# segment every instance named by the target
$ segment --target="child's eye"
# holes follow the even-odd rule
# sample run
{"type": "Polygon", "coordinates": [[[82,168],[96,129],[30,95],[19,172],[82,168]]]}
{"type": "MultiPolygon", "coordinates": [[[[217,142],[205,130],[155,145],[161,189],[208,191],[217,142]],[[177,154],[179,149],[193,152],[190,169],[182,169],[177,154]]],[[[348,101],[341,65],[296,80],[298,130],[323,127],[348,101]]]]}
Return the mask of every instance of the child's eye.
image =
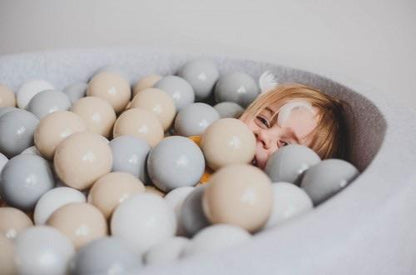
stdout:
{"type": "Polygon", "coordinates": [[[258,116],[255,118],[259,121],[264,125],[269,128],[270,126],[267,120],[264,118],[260,116],[258,116]]]}
{"type": "Polygon", "coordinates": [[[284,141],[280,141],[280,147],[289,145],[290,144],[284,141]]]}

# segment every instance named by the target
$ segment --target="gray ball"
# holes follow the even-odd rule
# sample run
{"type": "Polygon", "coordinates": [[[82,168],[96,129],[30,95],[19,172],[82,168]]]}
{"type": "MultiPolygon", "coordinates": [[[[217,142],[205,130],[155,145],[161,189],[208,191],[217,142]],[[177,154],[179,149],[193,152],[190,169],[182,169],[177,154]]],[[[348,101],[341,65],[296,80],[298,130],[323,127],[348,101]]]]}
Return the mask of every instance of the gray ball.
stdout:
{"type": "Polygon", "coordinates": [[[10,159],[5,165],[1,174],[0,190],[1,196],[8,204],[24,211],[32,210],[39,199],[42,195],[54,187],[55,183],[48,161],[39,156],[30,154],[21,154],[10,159]]]}
{"type": "Polygon", "coordinates": [[[272,154],[266,164],[265,171],[273,182],[286,182],[293,183],[299,185],[304,172],[312,166],[320,162],[321,160],[319,156],[311,149],[302,145],[292,144],[281,148],[272,154]]]}
{"type": "Polygon", "coordinates": [[[133,270],[137,271],[141,269],[142,264],[140,259],[134,252],[130,250],[125,242],[117,237],[105,237],[91,241],[82,247],[70,262],[70,273],[78,275],[101,274],[129,274],[133,270]]]}
{"type": "Polygon", "coordinates": [[[34,144],[33,135],[34,137],[34,132],[40,120],[33,114],[25,110],[18,109],[8,112],[0,117],[0,152],[4,154],[9,158],[19,154],[27,148],[34,144]]]}
{"type": "Polygon", "coordinates": [[[205,162],[203,154],[201,150],[194,142],[187,138],[179,136],[172,136],[164,139],[154,148],[150,152],[147,162],[147,167],[149,176],[154,184],[162,191],[167,192],[175,188],[185,186],[192,186],[198,183],[204,172],[205,166],[205,162]]]}
{"type": "Polygon", "coordinates": [[[174,126],[176,134],[184,136],[194,136],[201,135],[209,125],[220,118],[219,114],[214,108],[207,104],[203,103],[194,103],[185,107],[178,113],[176,117],[174,126]]]}
{"type": "Polygon", "coordinates": [[[359,171],[353,165],[346,161],[338,159],[326,159],[306,171],[301,183],[301,187],[311,198],[314,204],[317,205],[328,199],[344,188],[359,175],[359,171]]]}
{"type": "Polygon", "coordinates": [[[206,186],[205,184],[201,186],[197,186],[186,198],[183,203],[181,207],[179,218],[185,232],[186,232],[187,236],[191,237],[199,231],[204,228],[210,225],[210,224],[204,213],[202,203],[202,199],[206,186]]]}
{"type": "Polygon", "coordinates": [[[232,102],[222,102],[217,104],[213,107],[216,109],[219,114],[221,118],[239,118],[244,111],[244,110],[241,106],[236,103],[232,102]]]}
{"type": "Polygon", "coordinates": [[[210,96],[214,86],[217,81],[219,77],[219,72],[215,63],[208,59],[204,58],[200,58],[188,62],[182,66],[178,73],[178,75],[188,81],[194,90],[195,94],[197,100],[202,100],[210,96]]]}
{"type": "Polygon", "coordinates": [[[54,90],[47,90],[41,92],[37,94],[32,98],[27,106],[27,110],[31,112],[36,115],[40,120],[47,115],[56,111],[64,111],[68,110],[71,106],[71,102],[68,96],[64,93],[60,91],[54,90]]]}
{"type": "Polygon", "coordinates": [[[139,178],[143,183],[147,183],[146,160],[151,148],[149,144],[143,139],[137,137],[127,136],[120,136],[111,140],[109,144],[111,148],[113,157],[113,162],[112,171],[117,171],[130,173],[134,176],[139,178]]]}
{"type": "Polygon", "coordinates": [[[255,80],[249,75],[245,73],[239,72],[234,72],[221,76],[217,82],[214,91],[215,98],[216,102],[222,102],[229,101],[237,103],[245,108],[257,97],[259,93],[259,89],[257,84],[255,80]]]}
{"type": "Polygon", "coordinates": [[[64,88],[63,92],[67,95],[71,102],[71,104],[73,104],[83,97],[85,97],[87,92],[88,84],[83,82],[79,82],[71,84],[64,88]]]}
{"type": "Polygon", "coordinates": [[[168,93],[173,99],[175,103],[176,108],[178,111],[187,105],[193,103],[195,100],[195,94],[193,89],[191,85],[187,81],[180,77],[171,75],[164,77],[155,84],[154,87],[162,90],[168,93]]]}
{"type": "Polygon", "coordinates": [[[18,108],[12,107],[1,107],[0,110],[0,118],[2,115],[15,110],[19,110],[18,108]]]}

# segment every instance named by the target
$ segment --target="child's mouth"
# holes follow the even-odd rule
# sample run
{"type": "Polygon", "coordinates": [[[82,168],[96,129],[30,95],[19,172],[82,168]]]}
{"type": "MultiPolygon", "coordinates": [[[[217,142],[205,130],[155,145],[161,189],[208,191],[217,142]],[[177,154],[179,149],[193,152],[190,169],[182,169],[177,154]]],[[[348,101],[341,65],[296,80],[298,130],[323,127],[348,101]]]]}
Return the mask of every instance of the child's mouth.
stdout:
{"type": "Polygon", "coordinates": [[[251,162],[252,165],[257,166],[257,161],[255,157],[254,157],[252,161],[251,162]]]}

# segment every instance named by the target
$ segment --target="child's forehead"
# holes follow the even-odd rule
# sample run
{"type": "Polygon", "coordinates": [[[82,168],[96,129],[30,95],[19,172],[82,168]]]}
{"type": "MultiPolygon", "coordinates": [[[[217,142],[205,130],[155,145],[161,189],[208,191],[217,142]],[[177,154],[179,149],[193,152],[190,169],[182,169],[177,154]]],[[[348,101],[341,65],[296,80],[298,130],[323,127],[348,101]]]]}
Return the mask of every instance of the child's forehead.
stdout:
{"type": "Polygon", "coordinates": [[[260,110],[261,111],[267,112],[271,114],[269,115],[274,115],[279,112],[282,108],[283,107],[290,103],[291,104],[297,102],[304,104],[309,105],[312,107],[312,105],[308,100],[301,98],[293,98],[289,99],[285,99],[273,102],[265,102],[260,110]]]}

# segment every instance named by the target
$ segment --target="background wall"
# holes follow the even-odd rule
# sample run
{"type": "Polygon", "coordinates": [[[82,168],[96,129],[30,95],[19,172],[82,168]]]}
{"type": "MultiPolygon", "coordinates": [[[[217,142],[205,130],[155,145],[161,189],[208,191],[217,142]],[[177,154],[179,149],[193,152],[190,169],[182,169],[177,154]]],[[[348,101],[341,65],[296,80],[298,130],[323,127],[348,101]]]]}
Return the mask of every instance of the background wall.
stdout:
{"type": "Polygon", "coordinates": [[[416,108],[416,1],[410,0],[339,0],[260,0],[256,1],[220,0],[201,1],[189,0],[107,0],[74,0],[70,1],[48,0],[0,0],[0,54],[4,54],[61,48],[141,45],[167,48],[177,51],[187,51],[234,56],[277,63],[314,72],[324,71],[342,75],[346,78],[356,80],[376,89],[383,89],[395,94],[404,105],[416,108]]]}

